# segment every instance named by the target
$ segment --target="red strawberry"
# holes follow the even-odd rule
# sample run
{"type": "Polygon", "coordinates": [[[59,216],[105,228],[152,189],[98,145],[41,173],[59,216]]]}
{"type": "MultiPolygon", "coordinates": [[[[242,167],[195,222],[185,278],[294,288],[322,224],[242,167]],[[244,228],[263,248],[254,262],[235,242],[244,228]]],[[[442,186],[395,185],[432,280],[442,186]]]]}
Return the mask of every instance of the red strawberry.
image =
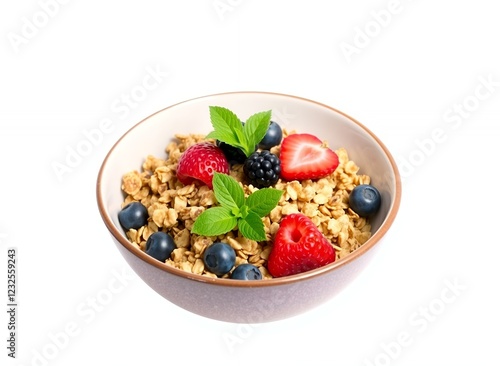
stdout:
{"type": "Polygon", "coordinates": [[[281,166],[281,177],[285,180],[293,180],[316,179],[325,177],[333,172],[337,167],[339,163],[337,154],[332,150],[324,145],[322,141],[314,135],[308,134],[293,134],[286,137],[282,142],[280,154],[281,166]]]}
{"type": "Polygon", "coordinates": [[[268,260],[268,270],[273,277],[281,277],[300,273],[324,266],[335,261],[336,255],[335,250],[331,244],[317,228],[313,222],[305,215],[299,213],[295,213],[286,216],[282,219],[273,244],[268,260]]]}
{"type": "Polygon", "coordinates": [[[188,185],[198,180],[205,184],[211,189],[213,188],[212,183],[213,176],[215,172],[229,174],[229,164],[224,154],[220,148],[209,142],[202,142],[193,145],[184,151],[179,160],[177,168],[177,177],[181,183],[188,185]]]}

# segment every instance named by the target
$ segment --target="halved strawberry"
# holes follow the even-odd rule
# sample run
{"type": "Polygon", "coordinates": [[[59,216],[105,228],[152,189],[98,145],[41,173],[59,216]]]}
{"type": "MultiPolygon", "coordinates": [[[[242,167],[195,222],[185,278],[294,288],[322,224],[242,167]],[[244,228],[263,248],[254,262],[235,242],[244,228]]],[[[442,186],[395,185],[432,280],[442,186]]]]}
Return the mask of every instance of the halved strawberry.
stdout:
{"type": "Polygon", "coordinates": [[[179,159],[177,170],[177,177],[181,183],[188,185],[193,183],[199,181],[205,184],[211,189],[213,188],[212,182],[213,176],[215,172],[229,174],[229,164],[224,154],[220,148],[209,142],[201,142],[191,146],[185,150],[179,159]]]}
{"type": "Polygon", "coordinates": [[[285,138],[282,142],[280,153],[281,167],[281,177],[285,180],[293,180],[316,179],[325,177],[335,171],[339,163],[338,157],[336,153],[325,145],[318,137],[310,134],[291,134],[285,138]]]}
{"type": "Polygon", "coordinates": [[[275,277],[281,277],[300,273],[314,269],[325,265],[334,262],[336,258],[335,250],[331,244],[318,229],[314,223],[306,216],[300,213],[286,215],[281,221],[268,259],[268,269],[271,275],[275,277]]]}

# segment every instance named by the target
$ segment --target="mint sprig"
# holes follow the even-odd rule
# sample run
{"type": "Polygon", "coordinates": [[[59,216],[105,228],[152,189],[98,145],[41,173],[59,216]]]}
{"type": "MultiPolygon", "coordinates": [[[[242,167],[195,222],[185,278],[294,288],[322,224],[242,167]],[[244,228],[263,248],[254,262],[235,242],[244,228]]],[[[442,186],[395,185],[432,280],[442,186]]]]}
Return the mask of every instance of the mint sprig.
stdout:
{"type": "Polygon", "coordinates": [[[213,106],[209,106],[211,122],[214,130],[205,137],[219,140],[239,149],[248,157],[254,152],[256,147],[264,137],[269,127],[271,119],[271,110],[257,113],[249,117],[243,126],[237,115],[228,109],[223,107],[213,106]]]}
{"type": "Polygon", "coordinates": [[[237,228],[243,236],[251,240],[260,241],[266,240],[265,230],[262,218],[270,212],[278,203],[284,191],[272,188],[263,188],[252,193],[245,199],[243,189],[236,180],[228,175],[220,173],[215,173],[213,179],[213,187],[215,196],[219,206],[212,207],[204,211],[196,220],[191,230],[195,234],[209,236],[218,236],[237,228]]]}

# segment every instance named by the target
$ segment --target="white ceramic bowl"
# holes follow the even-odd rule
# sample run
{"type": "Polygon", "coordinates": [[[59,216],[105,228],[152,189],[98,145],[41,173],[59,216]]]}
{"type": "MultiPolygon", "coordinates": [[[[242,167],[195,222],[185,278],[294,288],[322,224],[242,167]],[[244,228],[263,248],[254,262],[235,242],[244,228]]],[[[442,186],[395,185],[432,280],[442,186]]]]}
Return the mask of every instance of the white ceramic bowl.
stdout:
{"type": "Polygon", "coordinates": [[[360,123],[343,113],[323,104],[295,96],[262,92],[235,92],[207,96],[185,101],[162,110],[141,121],[122,136],[110,150],[103,163],[97,179],[97,203],[102,218],[121,254],[136,273],[152,288],[169,301],[193,313],[218,320],[243,323],[267,322],[287,318],[311,309],[330,299],[354,279],[367,264],[394,221],[400,204],[401,194],[401,183],[396,164],[386,147],[373,133],[360,123]],[[361,167],[360,173],[367,174],[372,177],[372,184],[378,188],[382,197],[382,205],[376,216],[371,219],[373,235],[363,246],[348,256],[324,267],[297,275],[260,281],[238,281],[229,279],[211,278],[193,274],[167,266],[141,251],[129,242],[119,224],[117,216],[124,198],[121,188],[121,179],[124,173],[135,169],[140,170],[146,155],[165,156],[165,148],[175,133],[208,133],[212,129],[209,116],[209,106],[221,106],[231,109],[243,120],[255,113],[266,110],[273,110],[272,119],[286,128],[313,134],[328,141],[331,148],[346,147],[350,157],[361,167]]]}

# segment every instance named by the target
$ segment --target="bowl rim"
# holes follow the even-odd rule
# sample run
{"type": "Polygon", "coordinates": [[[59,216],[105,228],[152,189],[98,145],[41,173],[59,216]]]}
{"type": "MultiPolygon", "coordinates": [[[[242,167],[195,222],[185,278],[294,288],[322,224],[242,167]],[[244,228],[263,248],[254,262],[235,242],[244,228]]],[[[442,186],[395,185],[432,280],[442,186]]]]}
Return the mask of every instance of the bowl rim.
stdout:
{"type": "Polygon", "coordinates": [[[114,239],[133,255],[143,261],[167,273],[190,280],[208,284],[241,288],[254,287],[262,287],[284,285],[295,283],[320,276],[325,273],[334,271],[358,259],[375,246],[385,235],[395,220],[400,205],[402,186],[401,179],[397,165],[393,157],[383,142],[370,130],[360,122],[343,112],[323,103],[299,96],[267,91],[232,91],[228,92],[216,93],[188,99],[168,106],[144,118],[129,129],[115,142],[104,158],[98,173],[96,185],[96,196],[99,212],[105,225],[114,239]],[[395,178],[395,195],[387,216],[377,231],[360,247],[345,257],[334,262],[316,269],[294,275],[257,281],[248,281],[225,278],[215,278],[192,273],[172,267],[150,256],[138,248],[125,237],[114,224],[105,206],[101,188],[103,184],[102,178],[110,157],[116,148],[124,138],[140,125],[156,115],[172,108],[199,100],[234,94],[249,95],[249,94],[270,95],[300,100],[309,103],[328,109],[343,116],[356,124],[373,138],[382,150],[389,161],[395,178]]]}

